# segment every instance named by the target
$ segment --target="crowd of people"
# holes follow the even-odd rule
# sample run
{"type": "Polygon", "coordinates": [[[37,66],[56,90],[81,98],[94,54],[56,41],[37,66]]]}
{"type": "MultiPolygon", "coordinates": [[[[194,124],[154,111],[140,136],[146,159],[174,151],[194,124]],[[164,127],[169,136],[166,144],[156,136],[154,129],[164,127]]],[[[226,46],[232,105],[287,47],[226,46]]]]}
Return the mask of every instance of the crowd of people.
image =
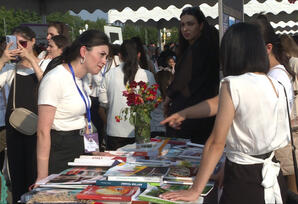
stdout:
{"type": "MultiPolygon", "coordinates": [[[[166,44],[163,51],[153,43],[145,47],[138,36],[125,40],[121,45],[109,43],[109,38],[100,30],[86,30],[71,43],[67,26],[60,22],[49,22],[47,37],[48,43],[47,49],[41,52],[36,49],[36,35],[28,26],[15,27],[12,33],[17,38],[17,49],[10,49],[13,43],[6,43],[4,38],[0,38],[0,108],[0,139],[6,139],[7,151],[13,203],[17,203],[21,195],[28,191],[29,187],[35,187],[39,181],[51,174],[58,173],[67,168],[67,163],[85,152],[83,134],[98,133],[99,147],[98,151],[113,150],[135,142],[134,126],[127,121],[116,122],[115,117],[124,108],[128,106],[122,92],[131,81],[143,81],[151,85],[157,83],[163,101],[151,114],[151,137],[160,136],[186,138],[196,143],[205,145],[203,157],[195,182],[189,190],[167,193],[159,196],[172,200],[192,201],[197,199],[210,177],[225,148],[227,158],[224,165],[216,176],[219,186],[223,186],[223,193],[219,203],[286,203],[287,189],[297,193],[292,162],[284,164],[285,155],[282,151],[290,142],[290,129],[288,121],[288,113],[295,121],[297,102],[294,98],[298,92],[297,76],[298,62],[298,51],[297,38],[287,35],[278,36],[264,15],[260,15],[251,22],[235,24],[226,31],[219,46],[219,32],[208,23],[205,16],[199,7],[188,7],[182,10],[180,18],[179,42],[166,44]],[[38,115],[37,132],[29,136],[20,132],[10,124],[9,119],[15,107],[25,108],[38,115]],[[261,174],[265,168],[269,171],[268,175],[261,174]],[[224,78],[220,79],[221,70],[224,78]]],[[[5,146],[0,147],[0,168],[3,168],[5,146]]]]}

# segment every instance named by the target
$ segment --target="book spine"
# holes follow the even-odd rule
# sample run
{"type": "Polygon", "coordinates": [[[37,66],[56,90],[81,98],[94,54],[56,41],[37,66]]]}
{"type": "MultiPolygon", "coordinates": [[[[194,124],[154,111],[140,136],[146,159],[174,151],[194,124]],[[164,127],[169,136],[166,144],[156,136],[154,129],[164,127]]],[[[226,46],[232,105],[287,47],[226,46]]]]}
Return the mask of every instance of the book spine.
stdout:
{"type": "Polygon", "coordinates": [[[101,180],[97,180],[96,183],[96,185],[101,186],[136,186],[142,188],[147,188],[147,183],[143,182],[132,182],[116,181],[111,181],[101,180]]]}
{"type": "Polygon", "coordinates": [[[158,182],[162,182],[162,178],[160,177],[145,177],[129,176],[108,176],[107,180],[110,181],[123,181],[140,182],[154,182],[152,183],[158,182]]]}
{"type": "Polygon", "coordinates": [[[80,200],[90,200],[107,201],[124,201],[128,202],[131,201],[131,198],[127,196],[117,196],[109,195],[111,196],[96,194],[98,195],[92,195],[80,194],[80,193],[76,195],[76,198],[80,200]]]}

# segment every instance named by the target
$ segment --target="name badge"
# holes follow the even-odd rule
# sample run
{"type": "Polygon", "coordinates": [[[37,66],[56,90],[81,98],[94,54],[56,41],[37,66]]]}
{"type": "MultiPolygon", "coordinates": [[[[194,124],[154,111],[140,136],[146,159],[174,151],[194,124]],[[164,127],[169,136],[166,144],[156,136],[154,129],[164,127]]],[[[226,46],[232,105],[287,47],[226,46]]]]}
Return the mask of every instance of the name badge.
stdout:
{"type": "Polygon", "coordinates": [[[84,143],[85,153],[96,152],[94,151],[99,151],[99,144],[98,137],[98,133],[94,133],[88,134],[84,133],[86,134],[83,134],[84,138],[84,143]]]}

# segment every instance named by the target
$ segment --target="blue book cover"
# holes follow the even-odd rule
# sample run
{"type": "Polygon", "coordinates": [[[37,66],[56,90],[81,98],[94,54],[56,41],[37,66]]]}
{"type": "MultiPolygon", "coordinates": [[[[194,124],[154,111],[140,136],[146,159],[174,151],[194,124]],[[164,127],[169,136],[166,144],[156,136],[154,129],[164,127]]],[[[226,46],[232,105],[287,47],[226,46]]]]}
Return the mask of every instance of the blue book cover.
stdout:
{"type": "Polygon", "coordinates": [[[142,188],[147,188],[147,183],[143,182],[137,182],[121,181],[113,181],[101,180],[97,180],[96,183],[96,185],[101,186],[136,186],[142,188]]]}

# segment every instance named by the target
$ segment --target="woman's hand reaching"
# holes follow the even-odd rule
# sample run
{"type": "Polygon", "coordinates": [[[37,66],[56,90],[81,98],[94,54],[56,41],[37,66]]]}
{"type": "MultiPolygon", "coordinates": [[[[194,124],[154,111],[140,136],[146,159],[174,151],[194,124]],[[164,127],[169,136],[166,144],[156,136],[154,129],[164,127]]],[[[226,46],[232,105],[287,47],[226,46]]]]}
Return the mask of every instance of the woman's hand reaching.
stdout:
{"type": "Polygon", "coordinates": [[[169,126],[175,129],[178,129],[182,128],[180,126],[182,123],[186,118],[186,116],[183,111],[182,111],[175,113],[170,116],[164,120],[163,121],[162,120],[160,124],[164,125],[168,123],[169,126]]]}
{"type": "Polygon", "coordinates": [[[159,197],[165,199],[173,201],[190,201],[188,202],[196,201],[198,199],[199,195],[200,194],[191,188],[188,190],[174,191],[165,193],[160,195],[159,197]]]}

